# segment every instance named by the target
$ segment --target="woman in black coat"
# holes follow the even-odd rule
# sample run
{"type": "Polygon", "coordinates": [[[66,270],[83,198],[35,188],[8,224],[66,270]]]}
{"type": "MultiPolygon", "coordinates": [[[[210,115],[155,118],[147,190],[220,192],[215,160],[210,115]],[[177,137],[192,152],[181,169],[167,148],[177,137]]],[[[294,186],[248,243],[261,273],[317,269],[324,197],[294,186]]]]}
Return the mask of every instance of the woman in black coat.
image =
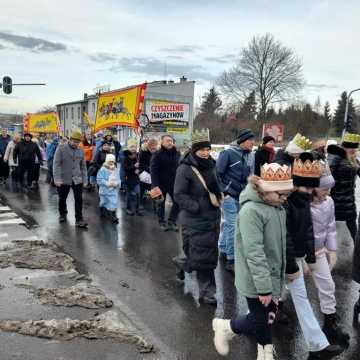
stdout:
{"type": "Polygon", "coordinates": [[[271,136],[266,136],[263,138],[263,142],[262,144],[256,152],[255,155],[255,169],[254,171],[255,175],[260,176],[260,169],[263,164],[273,162],[273,160],[275,156],[275,149],[274,151],[275,139],[271,136]]]}
{"type": "Polygon", "coordinates": [[[359,145],[354,143],[343,142],[341,146],[331,145],[328,148],[328,159],[331,172],[335,180],[335,185],[331,191],[331,197],[333,198],[335,205],[335,215],[336,221],[346,221],[347,226],[354,241],[357,233],[357,226],[356,221],[357,217],[355,199],[355,189],[356,177],[359,173],[359,164],[356,158],[356,147],[359,145]]]}
{"type": "Polygon", "coordinates": [[[220,203],[222,197],[215,171],[215,162],[210,156],[210,152],[211,146],[209,141],[194,142],[191,151],[185,155],[177,170],[174,191],[174,197],[180,208],[179,221],[182,229],[183,245],[183,249],[187,259],[179,265],[186,272],[196,271],[199,285],[199,300],[212,305],[216,305],[216,288],[214,272],[218,261],[218,240],[220,229],[220,219],[221,215],[219,206],[214,206],[210,200],[209,192],[207,191],[196,173],[197,170],[205,182],[209,191],[214,194],[220,203]]]}

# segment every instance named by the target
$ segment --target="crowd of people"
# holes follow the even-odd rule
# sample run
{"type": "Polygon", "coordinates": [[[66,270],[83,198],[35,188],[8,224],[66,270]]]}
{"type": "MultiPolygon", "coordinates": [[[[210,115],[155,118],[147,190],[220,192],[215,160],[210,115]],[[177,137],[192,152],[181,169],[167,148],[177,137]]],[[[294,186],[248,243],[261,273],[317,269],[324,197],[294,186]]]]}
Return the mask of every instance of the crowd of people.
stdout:
{"type": "MultiPolygon", "coordinates": [[[[250,129],[241,129],[232,143],[220,153],[216,162],[211,155],[211,144],[208,131],[194,130],[190,148],[181,154],[172,135],[164,134],[160,140],[148,139],[140,144],[137,139],[129,139],[125,148],[109,133],[87,136],[76,130],[72,131],[68,139],[55,136],[42,147],[40,140],[27,133],[10,137],[4,129],[0,136],[0,182],[5,183],[10,175],[13,181],[28,189],[37,189],[40,165],[47,160],[47,181],[57,187],[59,223],[67,222],[67,198],[71,188],[74,194],[76,227],[88,228],[82,213],[82,193],[84,188],[99,193],[99,215],[117,225],[118,221],[119,192],[126,192],[126,216],[143,216],[145,199],[152,199],[161,231],[181,232],[183,253],[173,259],[178,280],[183,281],[187,273],[196,272],[200,303],[217,305],[215,271],[219,262],[223,262],[226,270],[235,275],[235,285],[238,292],[247,299],[249,314],[231,319],[214,318],[213,323],[215,349],[222,355],[228,355],[230,341],[237,335],[247,334],[255,337],[258,343],[257,360],[271,360],[276,357],[272,339],[272,324],[282,318],[286,318],[284,303],[286,293],[290,294],[309,353],[309,359],[328,359],[341,353],[348,345],[350,339],[337,315],[335,288],[332,273],[337,261],[337,240],[336,221],[346,221],[350,236],[354,241],[353,280],[360,284],[360,246],[355,198],[355,185],[360,169],[357,152],[360,142],[360,135],[346,133],[340,142],[320,140],[314,143],[298,134],[284,147],[276,151],[274,137],[265,136],[260,146],[254,152],[255,136],[250,129]],[[310,275],[314,281],[324,319],[322,327],[314,313],[308,298],[305,284],[310,275]],[[171,206],[166,219],[166,205],[171,206]]],[[[359,322],[360,296],[354,307],[354,321],[359,322]]]]}

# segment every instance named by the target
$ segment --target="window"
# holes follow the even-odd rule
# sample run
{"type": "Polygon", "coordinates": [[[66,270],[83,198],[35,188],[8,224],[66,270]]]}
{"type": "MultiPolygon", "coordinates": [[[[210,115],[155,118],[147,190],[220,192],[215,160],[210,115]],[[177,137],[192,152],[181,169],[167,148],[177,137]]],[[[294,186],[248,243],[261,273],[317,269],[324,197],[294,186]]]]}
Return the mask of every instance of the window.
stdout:
{"type": "Polygon", "coordinates": [[[71,118],[73,121],[74,117],[74,109],[75,108],[71,107],[71,118]]]}
{"type": "Polygon", "coordinates": [[[95,114],[95,103],[92,103],[92,114],[95,114]]]}
{"type": "Polygon", "coordinates": [[[78,116],[79,121],[80,119],[80,107],[78,107],[77,110],[78,116]]]}
{"type": "Polygon", "coordinates": [[[68,116],[68,108],[66,108],[65,111],[65,117],[67,120],[68,116]]]}

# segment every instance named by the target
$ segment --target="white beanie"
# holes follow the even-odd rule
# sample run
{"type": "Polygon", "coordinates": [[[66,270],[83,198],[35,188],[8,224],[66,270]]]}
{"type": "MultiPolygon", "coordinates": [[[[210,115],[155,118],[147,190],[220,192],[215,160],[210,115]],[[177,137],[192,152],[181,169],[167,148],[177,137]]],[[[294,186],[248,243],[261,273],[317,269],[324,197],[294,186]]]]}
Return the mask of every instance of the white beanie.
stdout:
{"type": "Polygon", "coordinates": [[[105,161],[106,163],[111,161],[114,162],[116,161],[115,156],[112,154],[107,154],[106,157],[105,161]]]}

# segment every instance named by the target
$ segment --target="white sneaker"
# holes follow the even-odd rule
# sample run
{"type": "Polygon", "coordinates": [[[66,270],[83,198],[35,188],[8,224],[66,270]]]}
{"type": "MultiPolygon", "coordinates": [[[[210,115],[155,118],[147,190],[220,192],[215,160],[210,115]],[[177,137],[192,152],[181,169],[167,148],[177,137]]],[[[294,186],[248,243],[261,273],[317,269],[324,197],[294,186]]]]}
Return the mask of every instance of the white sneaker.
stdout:
{"type": "Polygon", "coordinates": [[[259,344],[257,346],[257,360],[265,360],[265,347],[259,344]]]}
{"type": "Polygon", "coordinates": [[[264,346],[264,351],[265,355],[264,360],[274,360],[276,358],[276,354],[274,346],[271,344],[269,344],[264,346]]]}
{"type": "Polygon", "coordinates": [[[229,348],[229,343],[232,338],[236,335],[232,330],[230,326],[230,320],[226,320],[215,318],[214,320],[213,318],[212,326],[215,333],[214,336],[214,344],[217,351],[220,355],[224,356],[228,355],[230,349],[229,348]]]}

